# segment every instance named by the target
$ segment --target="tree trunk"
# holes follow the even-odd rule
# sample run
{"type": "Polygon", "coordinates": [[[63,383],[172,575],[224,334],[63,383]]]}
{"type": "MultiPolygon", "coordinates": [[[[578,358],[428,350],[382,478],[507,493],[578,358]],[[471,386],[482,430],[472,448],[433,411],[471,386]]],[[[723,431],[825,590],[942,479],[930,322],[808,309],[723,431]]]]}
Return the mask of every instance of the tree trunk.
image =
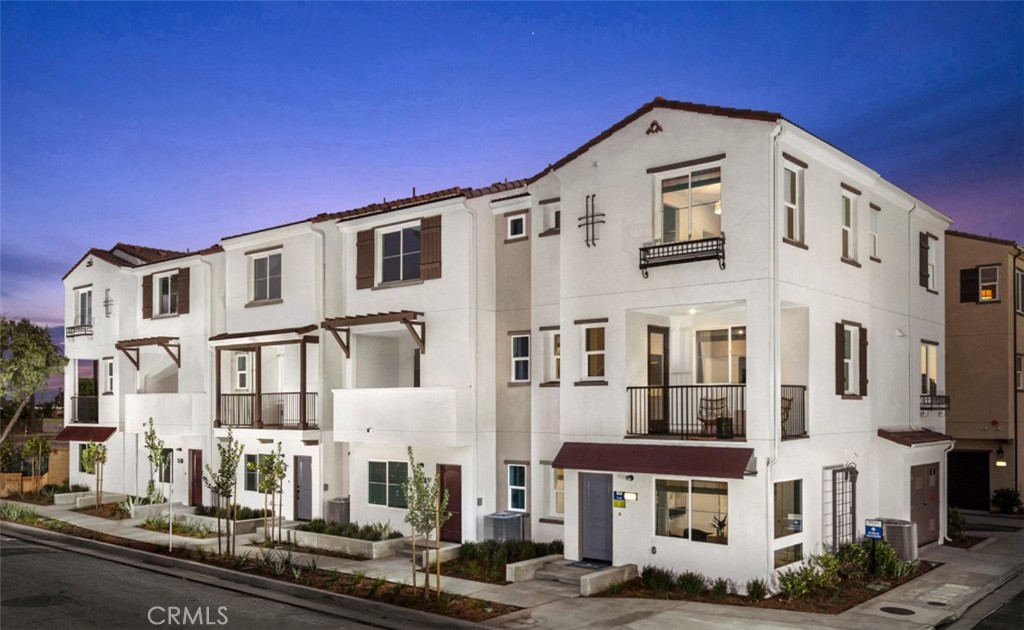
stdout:
{"type": "Polygon", "coordinates": [[[264,536],[266,540],[268,533],[268,513],[267,506],[268,504],[267,499],[267,495],[264,491],[264,513],[263,517],[264,529],[264,536]]]}
{"type": "Polygon", "coordinates": [[[218,555],[223,555],[222,549],[221,530],[220,512],[221,506],[221,497],[214,493],[214,510],[217,521],[218,550],[218,555]]]}
{"type": "Polygon", "coordinates": [[[436,543],[436,547],[435,562],[437,574],[436,577],[436,587],[437,597],[440,598],[441,589],[440,582],[440,499],[440,495],[437,495],[435,502],[435,521],[436,543]]]}
{"type": "Polygon", "coordinates": [[[22,400],[11,419],[8,422],[0,438],[0,443],[2,443],[7,437],[19,418],[23,410],[28,403],[30,397],[27,397],[22,400]]]}
{"type": "Polygon", "coordinates": [[[232,514],[233,514],[232,531],[232,555],[236,554],[237,546],[237,542],[235,536],[237,521],[238,508],[237,501],[237,487],[238,485],[237,474],[235,480],[232,514]]]}
{"type": "Polygon", "coordinates": [[[413,528],[412,535],[412,574],[413,578],[412,585],[414,589],[417,587],[417,570],[416,547],[416,533],[415,528],[413,528]]]}

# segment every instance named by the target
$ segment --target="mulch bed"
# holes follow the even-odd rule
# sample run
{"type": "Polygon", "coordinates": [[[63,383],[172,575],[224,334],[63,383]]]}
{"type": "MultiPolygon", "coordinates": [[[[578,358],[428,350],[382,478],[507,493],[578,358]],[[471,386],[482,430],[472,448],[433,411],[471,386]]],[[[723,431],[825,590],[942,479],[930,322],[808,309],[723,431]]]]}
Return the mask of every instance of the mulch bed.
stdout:
{"type": "Polygon", "coordinates": [[[504,586],[512,583],[504,580],[505,572],[505,565],[502,565],[500,571],[497,575],[493,573],[489,575],[479,563],[475,561],[458,558],[441,563],[441,574],[445,576],[504,586]]]}
{"type": "Polygon", "coordinates": [[[251,545],[266,549],[274,549],[314,555],[332,557],[350,560],[361,561],[368,560],[365,557],[346,553],[340,551],[317,548],[273,541],[258,542],[250,543],[251,545]]]}
{"type": "Polygon", "coordinates": [[[303,585],[314,588],[474,622],[479,622],[521,610],[516,607],[444,592],[439,599],[432,592],[429,599],[423,599],[423,591],[408,585],[394,583],[357,574],[351,575],[323,569],[312,570],[304,563],[297,563],[298,578],[292,570],[287,568],[279,573],[272,564],[262,562],[262,558],[218,556],[204,549],[179,548],[169,553],[165,546],[112,536],[59,521],[48,519],[30,523],[21,524],[161,555],[178,557],[236,571],[303,585]]]}
{"type": "Polygon", "coordinates": [[[72,511],[80,513],[112,520],[124,520],[130,518],[130,514],[126,511],[122,510],[119,503],[107,503],[97,507],[95,506],[77,509],[72,511]]]}
{"type": "Polygon", "coordinates": [[[988,538],[968,535],[963,535],[958,538],[946,541],[945,544],[947,546],[964,549],[969,549],[978,544],[986,540],[988,538]]]}
{"type": "Polygon", "coordinates": [[[32,493],[13,493],[3,498],[13,501],[35,504],[36,505],[53,505],[53,496],[34,492],[32,493]]]}
{"type": "Polygon", "coordinates": [[[785,610],[803,612],[826,614],[838,614],[878,596],[883,593],[914,579],[930,571],[940,565],[921,561],[915,570],[901,581],[891,581],[844,580],[836,592],[789,600],[780,595],[758,601],[751,600],[743,596],[732,594],[716,600],[706,590],[702,595],[693,596],[687,595],[677,588],[663,593],[658,593],[643,586],[640,578],[636,578],[609,592],[602,593],[597,597],[622,598],[636,598],[678,600],[785,610]],[[867,588],[869,584],[883,586],[877,590],[867,588]]]}

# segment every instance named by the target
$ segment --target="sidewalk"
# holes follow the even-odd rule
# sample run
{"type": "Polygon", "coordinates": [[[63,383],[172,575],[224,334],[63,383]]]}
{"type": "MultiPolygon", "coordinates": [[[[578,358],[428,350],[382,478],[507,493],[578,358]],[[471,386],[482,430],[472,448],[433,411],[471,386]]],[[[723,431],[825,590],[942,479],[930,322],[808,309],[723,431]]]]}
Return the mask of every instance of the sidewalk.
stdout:
{"type": "MultiPolygon", "coordinates": [[[[1024,572],[1024,518],[972,514],[969,521],[981,529],[967,532],[989,539],[969,550],[931,544],[921,549],[921,559],[944,564],[919,578],[838,615],[827,615],[677,601],[613,598],[581,598],[577,586],[536,580],[500,586],[447,577],[442,578],[443,590],[525,609],[490,621],[484,625],[505,628],[540,628],[565,629],[594,627],[671,628],[679,627],[698,628],[774,629],[802,627],[829,629],[872,629],[881,627],[905,630],[933,628],[951,623],[962,616],[969,607],[1024,572]]],[[[142,519],[114,521],[73,512],[61,506],[32,506],[39,514],[112,535],[159,544],[167,543],[167,535],[136,528],[142,519]]],[[[317,563],[320,568],[384,578],[390,581],[412,583],[410,560],[402,557],[359,561],[317,555],[317,563]]],[[[217,546],[216,538],[201,540],[175,536],[175,545],[217,546]]],[[[262,549],[249,544],[252,534],[238,536],[240,552],[258,554],[262,549]]],[[[313,557],[309,554],[292,553],[299,563],[313,557]]]]}

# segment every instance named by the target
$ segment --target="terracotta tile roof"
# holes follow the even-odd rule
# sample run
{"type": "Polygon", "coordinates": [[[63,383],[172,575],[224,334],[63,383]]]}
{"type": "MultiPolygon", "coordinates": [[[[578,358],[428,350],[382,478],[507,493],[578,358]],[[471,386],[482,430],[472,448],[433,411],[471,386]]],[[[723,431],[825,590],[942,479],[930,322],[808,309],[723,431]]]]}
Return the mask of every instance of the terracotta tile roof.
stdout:
{"type": "Polygon", "coordinates": [[[877,433],[879,437],[906,446],[936,442],[952,441],[956,439],[949,435],[925,429],[908,429],[904,430],[888,429],[879,429],[877,433]]]}
{"type": "Polygon", "coordinates": [[[492,202],[498,202],[515,199],[527,197],[531,194],[526,191],[519,193],[499,198],[493,199],[492,202]]]}
{"type": "Polygon", "coordinates": [[[613,472],[638,473],[737,479],[743,478],[753,453],[753,448],[695,446],[565,442],[552,462],[552,467],[579,470],[591,470],[613,472]]]}
{"type": "Polygon", "coordinates": [[[98,258],[115,266],[135,268],[166,261],[196,255],[208,255],[223,252],[223,248],[218,244],[199,250],[187,252],[168,250],[119,243],[109,250],[104,250],[96,248],[92,248],[69,269],[61,279],[66,279],[81,263],[91,256],[98,258]],[[144,261],[138,264],[112,253],[116,250],[120,250],[124,253],[144,261]]]}
{"type": "Polygon", "coordinates": [[[497,182],[490,185],[478,188],[468,189],[465,195],[468,198],[475,198],[491,194],[508,191],[520,188],[524,188],[529,181],[525,179],[509,180],[497,182]]]}
{"type": "Polygon", "coordinates": [[[129,255],[139,259],[146,263],[159,262],[171,258],[175,258],[190,254],[183,252],[128,244],[118,242],[110,251],[113,252],[117,250],[121,250],[129,255]]]}
{"type": "Polygon", "coordinates": [[[63,428],[53,439],[54,442],[70,441],[83,442],[88,442],[90,441],[99,443],[104,442],[117,430],[113,427],[89,426],[81,426],[71,425],[63,428]]]}
{"type": "Polygon", "coordinates": [[[953,236],[987,242],[1015,247],[1020,247],[1019,244],[1012,240],[1002,239],[990,236],[985,236],[964,232],[953,230],[946,230],[946,236],[953,236]]]}
{"type": "Polygon", "coordinates": [[[533,183],[548,173],[556,170],[572,161],[596,145],[644,115],[656,109],[667,109],[764,122],[776,122],[784,118],[781,113],[713,106],[680,101],[667,100],[662,97],[658,97],[645,104],[635,111],[596,136],[575,150],[528,179],[526,183],[533,183]]]}
{"type": "Polygon", "coordinates": [[[90,256],[95,257],[115,266],[126,267],[132,266],[131,263],[112,254],[108,251],[95,248],[91,248],[63,275],[62,280],[66,279],[76,268],[90,256]]]}

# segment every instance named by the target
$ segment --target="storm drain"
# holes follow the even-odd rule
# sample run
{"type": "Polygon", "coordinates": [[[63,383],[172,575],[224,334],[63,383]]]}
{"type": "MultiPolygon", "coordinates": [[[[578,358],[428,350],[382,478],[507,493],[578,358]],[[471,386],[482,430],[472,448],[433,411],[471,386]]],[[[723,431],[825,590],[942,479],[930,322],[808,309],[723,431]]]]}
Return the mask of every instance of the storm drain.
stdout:
{"type": "Polygon", "coordinates": [[[881,611],[890,614],[903,616],[907,616],[916,614],[915,611],[905,608],[899,607],[887,606],[879,608],[881,611]]]}

